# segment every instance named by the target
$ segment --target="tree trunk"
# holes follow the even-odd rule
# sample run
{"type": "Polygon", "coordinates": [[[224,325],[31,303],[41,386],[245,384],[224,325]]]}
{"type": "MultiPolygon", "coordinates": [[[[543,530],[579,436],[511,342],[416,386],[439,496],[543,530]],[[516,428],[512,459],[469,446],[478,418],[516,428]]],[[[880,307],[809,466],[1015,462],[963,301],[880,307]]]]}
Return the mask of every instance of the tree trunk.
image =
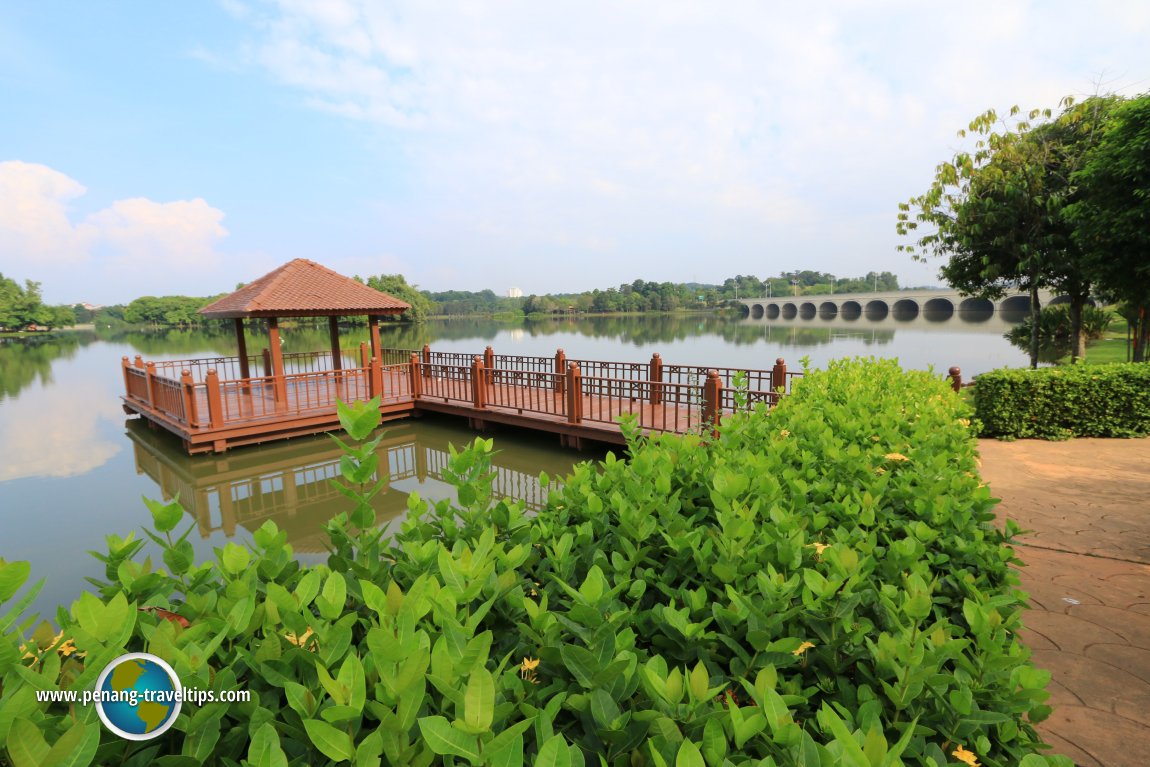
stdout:
{"type": "Polygon", "coordinates": [[[1086,296],[1072,295],[1069,309],[1071,325],[1071,365],[1086,358],[1086,340],[1083,328],[1083,313],[1086,296]]]}
{"type": "Polygon", "coordinates": [[[1148,315],[1147,307],[1140,307],[1136,322],[1134,326],[1134,345],[1132,358],[1134,362],[1142,362],[1146,361],[1146,349],[1149,342],[1150,344],[1150,318],[1148,315]]]}
{"type": "Polygon", "coordinates": [[[1030,298],[1031,320],[1032,325],[1031,329],[1030,348],[1030,367],[1035,370],[1038,365],[1040,340],[1039,337],[1040,321],[1039,316],[1041,307],[1040,306],[1038,294],[1038,288],[1036,280],[1032,279],[1030,282],[1030,298]]]}

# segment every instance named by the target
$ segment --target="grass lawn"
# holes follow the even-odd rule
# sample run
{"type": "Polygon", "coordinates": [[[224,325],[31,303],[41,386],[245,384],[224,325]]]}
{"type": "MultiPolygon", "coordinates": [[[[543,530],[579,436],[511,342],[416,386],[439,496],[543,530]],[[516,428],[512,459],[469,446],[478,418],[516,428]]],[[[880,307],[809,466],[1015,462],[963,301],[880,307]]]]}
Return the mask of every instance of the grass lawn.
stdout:
{"type": "MultiPolygon", "coordinates": [[[[1088,341],[1087,345],[1086,362],[1103,364],[1110,363],[1125,363],[1129,360],[1127,345],[1128,322],[1123,318],[1117,316],[1102,339],[1088,341]]],[[[1069,357],[1060,362],[1069,363],[1069,357]]]]}

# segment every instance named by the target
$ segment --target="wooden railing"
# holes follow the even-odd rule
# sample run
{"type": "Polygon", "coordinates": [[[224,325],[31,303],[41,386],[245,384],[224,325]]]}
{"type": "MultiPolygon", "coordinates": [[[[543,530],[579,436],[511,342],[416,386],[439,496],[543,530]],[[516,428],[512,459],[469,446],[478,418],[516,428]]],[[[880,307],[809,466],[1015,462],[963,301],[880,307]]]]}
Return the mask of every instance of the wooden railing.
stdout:
{"type": "Polygon", "coordinates": [[[679,432],[714,430],[724,414],[761,405],[773,406],[801,374],[788,371],[782,358],[769,370],[666,365],[657,353],[646,363],[568,359],[562,349],[553,357],[496,355],[490,346],[480,355],[422,350],[385,349],[372,359],[364,343],[356,360],[344,354],[342,369],[332,370],[330,352],[284,355],[286,374],[239,377],[239,357],[145,363],[138,355],[133,363],[123,358],[126,397],[192,429],[217,429],[256,420],[293,418],[335,408],[337,400],[360,401],[379,395],[384,403],[427,401],[463,405],[475,411],[494,410],[534,415],[567,425],[616,423],[623,416],[633,417],[643,430],[679,432]]]}

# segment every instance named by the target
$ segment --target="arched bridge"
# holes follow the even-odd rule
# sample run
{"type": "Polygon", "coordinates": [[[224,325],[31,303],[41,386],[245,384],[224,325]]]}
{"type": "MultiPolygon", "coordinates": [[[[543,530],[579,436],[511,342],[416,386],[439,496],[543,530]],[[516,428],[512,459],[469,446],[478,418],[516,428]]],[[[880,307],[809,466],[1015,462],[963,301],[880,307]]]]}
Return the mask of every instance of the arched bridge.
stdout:
{"type": "MultiPolygon", "coordinates": [[[[738,300],[747,307],[749,319],[805,319],[824,318],[883,320],[888,318],[907,321],[921,317],[929,321],[946,321],[958,313],[989,316],[997,312],[1010,321],[1022,321],[1030,311],[1030,299],[1027,293],[1010,294],[996,301],[963,296],[955,290],[905,290],[819,295],[787,296],[738,300]]],[[[1070,300],[1064,296],[1056,296],[1048,291],[1039,291],[1039,301],[1041,305],[1064,303],[1070,300]]]]}

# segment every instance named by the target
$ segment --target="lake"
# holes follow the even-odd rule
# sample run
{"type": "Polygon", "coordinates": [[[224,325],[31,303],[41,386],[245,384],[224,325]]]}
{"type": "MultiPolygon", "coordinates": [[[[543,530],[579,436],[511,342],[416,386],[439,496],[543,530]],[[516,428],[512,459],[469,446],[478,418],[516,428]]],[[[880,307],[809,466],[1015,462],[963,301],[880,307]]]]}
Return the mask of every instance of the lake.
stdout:
{"type": "MultiPolygon", "coordinates": [[[[347,504],[326,482],[338,471],[338,453],[323,435],[231,451],[221,455],[188,457],[166,433],[152,432],[120,410],[122,356],[155,360],[234,355],[236,342],[230,332],[183,331],[114,333],[73,332],[42,340],[0,339],[0,558],[31,560],[34,579],[47,578],[36,609],[50,615],[57,604],[70,604],[90,577],[103,577],[102,565],[84,552],[104,549],[104,535],[138,532],[151,518],[140,498],[180,497],[199,558],[227,541],[248,542],[252,531],[269,518],[286,531],[301,560],[323,561],[322,524],[347,504]]],[[[551,356],[561,347],[573,358],[645,362],[657,351],[666,364],[768,368],[781,356],[795,370],[805,355],[816,368],[835,358],[859,355],[898,358],[905,367],[943,371],[953,365],[961,366],[965,378],[997,367],[1026,365],[1026,356],[1001,337],[1010,324],[997,317],[972,322],[957,316],[944,322],[881,320],[738,320],[709,315],[581,317],[511,323],[477,319],[430,322],[415,326],[383,327],[383,346],[478,353],[491,344],[497,353],[551,356]]],[[[425,418],[388,424],[383,446],[391,488],[377,499],[377,511],[386,524],[398,524],[412,491],[433,500],[453,495],[445,478],[450,444],[461,445],[475,437],[460,419],[425,418]]],[[[606,450],[576,452],[559,446],[557,437],[504,430],[492,433],[498,452],[493,461],[498,491],[534,506],[544,501],[537,474],[563,475],[578,461],[601,458],[606,450]]],[[[284,352],[320,351],[328,345],[326,328],[286,328],[284,352]]],[[[366,329],[346,332],[341,344],[348,349],[367,339],[366,329]]],[[[266,339],[249,335],[248,350],[258,353],[266,339]]]]}

